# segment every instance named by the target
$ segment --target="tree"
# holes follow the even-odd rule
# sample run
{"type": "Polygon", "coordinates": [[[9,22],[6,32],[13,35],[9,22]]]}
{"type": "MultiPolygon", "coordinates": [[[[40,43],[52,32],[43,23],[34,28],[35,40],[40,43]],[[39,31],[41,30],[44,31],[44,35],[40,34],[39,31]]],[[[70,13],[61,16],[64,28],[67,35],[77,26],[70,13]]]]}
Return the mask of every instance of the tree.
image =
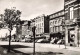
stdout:
{"type": "Polygon", "coordinates": [[[4,19],[5,23],[7,23],[10,33],[9,41],[9,45],[8,52],[10,52],[10,48],[11,40],[11,32],[13,29],[13,25],[18,24],[19,24],[20,21],[21,11],[14,9],[16,7],[11,8],[13,9],[5,9],[4,15],[4,19]]]}
{"type": "Polygon", "coordinates": [[[3,28],[4,26],[3,17],[5,16],[2,14],[0,14],[0,28],[3,28]]]}

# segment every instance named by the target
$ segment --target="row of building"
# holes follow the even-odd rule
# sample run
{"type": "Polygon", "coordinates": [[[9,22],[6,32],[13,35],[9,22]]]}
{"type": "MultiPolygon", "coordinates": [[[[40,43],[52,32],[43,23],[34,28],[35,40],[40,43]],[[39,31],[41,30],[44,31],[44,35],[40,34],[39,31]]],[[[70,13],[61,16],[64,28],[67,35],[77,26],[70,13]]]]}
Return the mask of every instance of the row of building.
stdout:
{"type": "Polygon", "coordinates": [[[33,29],[34,25],[36,27],[35,32],[35,38],[37,39],[41,38],[45,38],[49,40],[51,40],[55,38],[61,39],[65,40],[65,44],[68,45],[70,45],[71,42],[75,43],[74,44],[74,46],[79,46],[80,42],[80,1],[78,0],[64,0],[64,9],[54,13],[54,11],[52,14],[48,15],[43,15],[45,14],[36,17],[30,20],[31,21],[26,20],[22,20],[20,25],[17,25],[16,28],[16,32],[17,38],[21,38],[26,37],[26,38],[33,37],[32,27],[33,29]]]}
{"type": "Polygon", "coordinates": [[[36,26],[36,31],[35,29],[36,36],[35,34],[36,38],[38,38],[47,37],[45,38],[51,40],[55,38],[64,39],[67,46],[68,45],[69,45],[71,41],[71,40],[72,37],[74,41],[71,42],[75,42],[74,43],[75,46],[79,46],[80,40],[80,34],[79,36],[80,32],[80,4],[79,0],[65,0],[64,3],[64,9],[49,15],[45,16],[44,14],[33,19],[32,19],[29,21],[25,21],[26,24],[24,25],[22,25],[22,35],[23,35],[27,36],[25,35],[33,36],[32,33],[32,27],[35,26],[36,26]],[[28,26],[28,22],[31,24],[29,25],[28,26]]]}

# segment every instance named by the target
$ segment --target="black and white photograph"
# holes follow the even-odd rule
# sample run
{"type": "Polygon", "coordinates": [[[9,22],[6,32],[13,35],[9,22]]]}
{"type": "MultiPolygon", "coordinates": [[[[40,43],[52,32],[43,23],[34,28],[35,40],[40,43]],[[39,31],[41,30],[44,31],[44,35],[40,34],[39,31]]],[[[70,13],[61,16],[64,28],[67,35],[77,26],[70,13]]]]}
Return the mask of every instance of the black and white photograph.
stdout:
{"type": "Polygon", "coordinates": [[[80,55],[80,0],[0,0],[0,55],[80,55]]]}

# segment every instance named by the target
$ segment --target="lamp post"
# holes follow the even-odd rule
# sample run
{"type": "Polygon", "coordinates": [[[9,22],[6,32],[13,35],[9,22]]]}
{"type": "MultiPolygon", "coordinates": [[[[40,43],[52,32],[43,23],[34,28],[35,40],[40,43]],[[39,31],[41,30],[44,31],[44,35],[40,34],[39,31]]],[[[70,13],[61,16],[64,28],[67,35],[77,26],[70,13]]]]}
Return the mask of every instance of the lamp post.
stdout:
{"type": "MultiPolygon", "coordinates": [[[[80,20],[76,20],[78,21],[77,22],[78,30],[77,29],[78,33],[78,48],[79,46],[79,24],[78,24],[80,21],[80,20]]],[[[77,16],[78,14],[78,19],[79,19],[79,6],[80,0],[77,0],[78,6],[78,11],[77,16]]]]}
{"type": "Polygon", "coordinates": [[[35,31],[36,27],[34,27],[36,26],[32,27],[33,36],[34,36],[33,48],[33,55],[35,55],[35,31]]]}
{"type": "Polygon", "coordinates": [[[77,34],[78,44],[78,48],[79,46],[79,26],[77,24],[77,34]]]}
{"type": "MultiPolygon", "coordinates": [[[[66,28],[65,25],[66,27],[65,22],[65,17],[66,19],[65,14],[65,0],[64,1],[64,26],[63,24],[65,33],[66,32],[66,28]]],[[[65,39],[65,45],[64,43],[65,46],[65,50],[66,48],[66,41],[65,39]]],[[[66,37],[66,34],[63,35],[66,37]]]]}

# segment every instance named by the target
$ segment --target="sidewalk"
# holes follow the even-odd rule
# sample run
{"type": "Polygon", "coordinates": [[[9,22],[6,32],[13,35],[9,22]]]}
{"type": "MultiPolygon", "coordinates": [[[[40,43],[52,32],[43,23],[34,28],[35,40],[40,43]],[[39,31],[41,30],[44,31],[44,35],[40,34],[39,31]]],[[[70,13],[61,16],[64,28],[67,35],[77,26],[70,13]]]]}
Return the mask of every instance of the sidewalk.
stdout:
{"type": "MultiPolygon", "coordinates": [[[[61,55],[60,53],[64,53],[62,55],[80,55],[80,47],[72,47],[72,46],[66,46],[67,49],[66,50],[64,45],[58,45],[58,44],[50,44],[50,43],[35,43],[35,47],[37,48],[35,49],[36,53],[40,54],[40,55],[44,55],[44,54],[47,55],[48,54],[48,55],[51,55],[50,53],[52,53],[52,55],[55,54],[55,55],[61,55]],[[66,52],[68,52],[66,53],[66,52]],[[69,50],[69,51],[68,51],[69,50]],[[49,53],[49,54],[48,54],[49,53]]],[[[33,43],[21,43],[21,42],[13,42],[11,43],[11,47],[12,47],[11,49],[12,49],[13,53],[10,53],[10,55],[13,54],[13,55],[16,55],[20,53],[21,55],[26,55],[27,54],[27,55],[32,55],[33,54],[33,43]],[[14,53],[14,54],[13,53],[14,53]],[[17,54],[16,53],[17,53],[17,54]]],[[[2,52],[3,53],[3,51],[4,49],[7,49],[7,48],[5,48],[7,44],[8,45],[8,42],[1,42],[0,45],[4,48],[3,50],[0,49],[2,52]]],[[[9,53],[6,53],[9,54],[9,53]]],[[[3,55],[3,54],[2,54],[3,55]]],[[[6,55],[6,54],[5,55],[6,55]]]]}
{"type": "Polygon", "coordinates": [[[3,49],[0,45],[0,55],[21,55],[21,53],[16,53],[12,51],[8,52],[7,53],[8,49],[4,48],[3,49]]]}
{"type": "Polygon", "coordinates": [[[48,48],[46,47],[50,48],[63,49],[69,50],[76,51],[80,52],[80,47],[67,46],[66,47],[65,49],[65,45],[52,44],[48,43],[50,44],[40,44],[41,47],[48,48]]]}

